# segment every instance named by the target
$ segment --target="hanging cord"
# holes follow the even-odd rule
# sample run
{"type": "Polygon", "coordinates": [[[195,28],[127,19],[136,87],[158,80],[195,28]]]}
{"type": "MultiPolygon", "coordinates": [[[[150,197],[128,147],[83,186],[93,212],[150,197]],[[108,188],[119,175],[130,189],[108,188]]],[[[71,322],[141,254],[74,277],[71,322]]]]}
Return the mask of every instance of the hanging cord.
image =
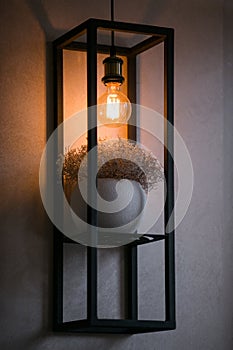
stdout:
{"type": "MultiPolygon", "coordinates": [[[[122,68],[123,60],[119,57],[116,56],[116,50],[114,42],[114,30],[115,29],[111,29],[111,41],[110,52],[110,56],[106,57],[103,62],[105,68],[105,74],[103,78],[102,77],[102,82],[106,85],[109,83],[117,83],[120,85],[124,82],[124,78],[122,75],[122,68]]],[[[114,0],[111,0],[110,5],[111,3],[111,24],[114,28],[114,0]]]]}
{"type": "MultiPolygon", "coordinates": [[[[111,33],[111,43],[110,56],[116,56],[115,43],[114,30],[112,30],[111,33]]],[[[114,0],[111,0],[111,20],[113,23],[114,19],[114,0]]]]}

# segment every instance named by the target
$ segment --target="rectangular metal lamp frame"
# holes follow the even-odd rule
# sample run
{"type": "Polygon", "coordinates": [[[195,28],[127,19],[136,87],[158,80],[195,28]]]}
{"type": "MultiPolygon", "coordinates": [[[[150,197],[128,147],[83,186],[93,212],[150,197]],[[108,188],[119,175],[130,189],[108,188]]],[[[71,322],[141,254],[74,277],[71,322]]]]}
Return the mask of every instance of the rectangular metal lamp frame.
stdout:
{"type": "MultiPolygon", "coordinates": [[[[67,238],[55,228],[54,237],[54,281],[53,304],[53,330],[59,332],[88,333],[115,333],[130,334],[162,331],[175,329],[176,325],[175,318],[175,256],[174,231],[168,234],[160,235],[145,235],[133,244],[129,244],[125,248],[127,289],[126,293],[127,307],[127,319],[99,319],[97,313],[97,248],[87,247],[87,318],[82,320],[63,322],[63,245],[68,242],[75,243],[67,238]],[[138,291],[137,250],[137,245],[157,241],[164,240],[165,254],[164,253],[165,269],[165,320],[138,320],[138,291]]],[[[132,103],[136,103],[136,57],[141,53],[163,42],[164,46],[164,127],[165,132],[164,139],[164,167],[167,191],[164,214],[164,225],[166,226],[174,208],[174,175],[173,152],[173,129],[168,127],[168,122],[173,125],[174,105],[174,31],[170,28],[95,19],[89,19],[65,34],[53,42],[54,60],[54,121],[55,129],[63,120],[63,50],[87,51],[87,107],[97,105],[97,53],[109,53],[110,46],[97,44],[97,30],[104,29],[136,34],[148,35],[148,38],[131,47],[116,47],[117,54],[126,57],[128,70],[128,97],[132,103]],[[86,43],[78,42],[77,38],[86,33],[87,37],[86,43]]],[[[88,146],[89,150],[97,145],[97,126],[88,131],[88,146]]],[[[136,140],[136,127],[130,126],[128,130],[128,138],[136,140]]],[[[88,213],[90,223],[94,223],[96,214],[91,207],[88,213]]]]}

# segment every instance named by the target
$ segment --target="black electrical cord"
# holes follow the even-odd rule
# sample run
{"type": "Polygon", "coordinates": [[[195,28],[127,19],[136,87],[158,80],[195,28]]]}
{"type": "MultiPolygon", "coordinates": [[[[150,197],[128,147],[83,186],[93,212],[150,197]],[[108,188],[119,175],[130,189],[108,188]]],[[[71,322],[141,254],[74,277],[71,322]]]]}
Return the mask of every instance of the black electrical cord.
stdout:
{"type": "MultiPolygon", "coordinates": [[[[114,32],[112,29],[111,34],[111,43],[110,56],[116,56],[115,43],[115,39],[114,32]]],[[[114,0],[111,0],[111,20],[113,23],[114,19],[114,0]]]]}

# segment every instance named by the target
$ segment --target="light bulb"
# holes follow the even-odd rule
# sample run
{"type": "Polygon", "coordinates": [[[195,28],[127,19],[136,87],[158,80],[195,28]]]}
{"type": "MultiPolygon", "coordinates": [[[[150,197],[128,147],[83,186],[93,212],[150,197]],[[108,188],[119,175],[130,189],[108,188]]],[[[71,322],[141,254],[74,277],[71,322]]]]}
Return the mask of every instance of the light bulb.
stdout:
{"type": "Polygon", "coordinates": [[[107,91],[99,98],[98,103],[97,112],[98,110],[98,120],[103,124],[107,124],[110,126],[120,126],[116,124],[126,124],[129,119],[131,115],[131,104],[128,98],[121,90],[121,84],[118,82],[107,82],[106,85],[107,91]]]}
{"type": "Polygon", "coordinates": [[[120,91],[121,86],[124,81],[124,77],[122,75],[122,68],[123,60],[119,57],[114,54],[114,47],[112,47],[111,54],[109,57],[105,58],[103,62],[105,69],[105,74],[102,81],[108,90],[98,99],[97,113],[99,122],[103,124],[108,124],[108,126],[118,127],[122,124],[126,124],[131,115],[131,104],[127,96],[120,91]]]}

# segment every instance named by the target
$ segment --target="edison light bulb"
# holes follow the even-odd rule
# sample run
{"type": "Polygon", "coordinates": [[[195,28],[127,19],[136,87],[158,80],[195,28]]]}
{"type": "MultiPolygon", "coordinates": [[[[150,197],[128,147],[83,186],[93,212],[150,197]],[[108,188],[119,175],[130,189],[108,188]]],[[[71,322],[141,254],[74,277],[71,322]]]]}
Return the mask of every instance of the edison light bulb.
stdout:
{"type": "Polygon", "coordinates": [[[99,121],[103,124],[109,124],[112,126],[118,126],[115,124],[122,124],[126,123],[129,119],[131,114],[131,104],[129,100],[126,95],[121,92],[121,84],[116,82],[110,82],[106,84],[107,91],[99,98],[98,103],[98,117],[99,121]]]}
{"type": "Polygon", "coordinates": [[[98,120],[103,124],[107,124],[110,126],[118,126],[121,124],[125,124],[129,119],[131,115],[131,104],[127,96],[120,90],[121,86],[124,81],[122,74],[122,66],[123,62],[122,59],[116,56],[111,56],[106,58],[103,62],[105,66],[105,76],[101,79],[108,90],[98,99],[98,108],[97,106],[98,120]]]}

